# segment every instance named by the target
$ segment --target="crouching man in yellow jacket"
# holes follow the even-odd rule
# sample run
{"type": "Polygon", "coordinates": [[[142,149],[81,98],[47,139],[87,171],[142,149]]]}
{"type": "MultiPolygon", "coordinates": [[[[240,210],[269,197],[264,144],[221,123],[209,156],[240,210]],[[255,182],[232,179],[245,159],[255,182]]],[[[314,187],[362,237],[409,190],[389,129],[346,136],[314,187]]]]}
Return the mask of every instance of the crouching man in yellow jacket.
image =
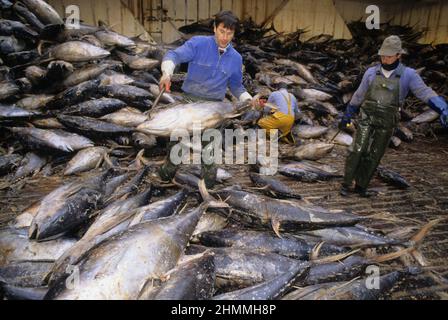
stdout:
{"type": "Polygon", "coordinates": [[[279,131],[280,140],[293,145],[295,142],[294,138],[291,132],[295,119],[299,114],[297,100],[294,95],[290,94],[285,87],[281,87],[281,89],[272,93],[264,107],[264,116],[258,121],[258,125],[263,129],[267,130],[268,134],[272,130],[278,129],[279,131]]]}

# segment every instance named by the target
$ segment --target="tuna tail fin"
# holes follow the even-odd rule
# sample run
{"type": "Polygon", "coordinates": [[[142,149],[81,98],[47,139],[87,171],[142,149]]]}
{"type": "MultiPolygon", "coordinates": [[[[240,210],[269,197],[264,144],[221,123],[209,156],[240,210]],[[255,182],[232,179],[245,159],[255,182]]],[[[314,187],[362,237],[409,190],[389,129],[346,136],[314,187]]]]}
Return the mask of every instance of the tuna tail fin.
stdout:
{"type": "Polygon", "coordinates": [[[418,247],[429,232],[433,227],[444,219],[437,219],[432,221],[431,221],[422,227],[411,239],[408,243],[410,245],[406,248],[402,249],[395,252],[379,256],[373,259],[375,262],[379,263],[397,259],[407,254],[411,254],[421,265],[425,266],[426,263],[420,251],[418,251],[418,247]]]}
{"type": "Polygon", "coordinates": [[[310,255],[310,261],[313,263],[318,264],[322,264],[340,261],[360,251],[362,249],[356,249],[349,252],[331,256],[326,257],[318,259],[319,252],[324,242],[321,242],[314,247],[310,255]]]}
{"type": "Polygon", "coordinates": [[[206,187],[205,182],[203,179],[198,181],[198,185],[199,191],[203,200],[208,206],[210,208],[229,208],[228,204],[222,201],[219,201],[212,197],[209,193],[206,187]]]}

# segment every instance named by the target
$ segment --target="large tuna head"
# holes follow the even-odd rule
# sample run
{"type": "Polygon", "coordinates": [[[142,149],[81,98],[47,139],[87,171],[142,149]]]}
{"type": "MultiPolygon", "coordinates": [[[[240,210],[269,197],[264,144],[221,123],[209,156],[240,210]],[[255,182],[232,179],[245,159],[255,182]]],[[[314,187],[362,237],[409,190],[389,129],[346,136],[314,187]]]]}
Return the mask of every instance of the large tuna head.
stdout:
{"type": "Polygon", "coordinates": [[[65,185],[52,192],[43,199],[39,210],[34,218],[29,231],[29,237],[38,240],[48,240],[70,232],[75,230],[89,219],[91,211],[95,209],[102,199],[104,190],[105,182],[114,171],[109,170],[84,182],[76,182],[65,185]]]}
{"type": "Polygon", "coordinates": [[[101,198],[101,193],[97,190],[86,188],[84,188],[75,194],[65,199],[65,202],[55,206],[55,210],[49,212],[43,219],[35,220],[31,226],[29,232],[30,238],[34,238],[37,240],[49,240],[74,230],[88,220],[90,211],[95,208],[98,202],[101,198]]]}

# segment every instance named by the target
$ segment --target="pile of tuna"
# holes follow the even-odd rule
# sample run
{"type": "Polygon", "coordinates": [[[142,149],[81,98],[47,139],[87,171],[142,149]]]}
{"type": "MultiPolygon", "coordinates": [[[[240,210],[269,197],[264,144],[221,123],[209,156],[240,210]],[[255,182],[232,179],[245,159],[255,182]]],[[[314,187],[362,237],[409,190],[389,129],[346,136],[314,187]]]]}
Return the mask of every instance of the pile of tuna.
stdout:
{"type": "MultiPolygon", "coordinates": [[[[396,239],[374,233],[360,225],[366,218],[340,210],[330,210],[310,204],[274,179],[252,173],[251,177],[256,185],[263,185],[267,196],[237,187],[219,187],[209,193],[202,180],[187,172],[176,174],[176,184],[184,186],[180,189],[170,189],[166,186],[158,186],[148,174],[148,167],[138,171],[123,173],[112,169],[85,176],[57,188],[37,203],[31,206],[0,232],[0,281],[3,295],[9,299],[234,299],[238,300],[269,299],[379,299],[401,280],[418,272],[418,268],[394,265],[395,271],[381,274],[379,289],[372,289],[366,279],[365,268],[416,252],[421,241],[437,220],[425,226],[411,239],[396,239]],[[390,248],[390,253],[383,255],[366,255],[367,249],[378,248],[390,248]],[[296,198],[283,201],[278,198],[296,198]]],[[[223,180],[230,178],[225,171],[219,171],[219,178],[223,180]]]]}
{"type": "MultiPolygon", "coordinates": [[[[300,195],[277,178],[260,174],[270,164],[261,162],[252,167],[249,174],[255,188],[227,187],[224,182],[232,176],[221,168],[218,172],[219,184],[212,190],[205,190],[198,167],[188,167],[177,174],[173,184],[162,184],[154,173],[160,164],[153,159],[175,128],[191,131],[192,125],[200,120],[209,128],[226,128],[227,120],[251,109],[247,103],[214,102],[185,103],[181,95],[163,95],[161,102],[169,106],[152,110],[151,106],[159,93],[156,80],[160,75],[159,65],[166,48],[116,34],[105,26],[97,27],[82,25],[79,30],[67,29],[56,12],[42,0],[0,1],[0,58],[2,62],[0,77],[0,173],[3,177],[1,187],[4,192],[17,192],[30,176],[72,176],[38,202],[33,204],[0,231],[0,278],[1,294],[8,299],[359,299],[376,299],[405,277],[417,273],[419,268],[392,266],[396,270],[381,276],[379,290],[370,290],[365,279],[365,267],[419,252],[417,247],[435,222],[425,226],[411,239],[397,239],[374,233],[361,225],[366,219],[353,213],[316,206],[301,199],[300,195]],[[389,251],[386,255],[366,255],[369,249],[379,247],[389,251]]],[[[274,61],[272,66],[290,70],[293,81],[301,81],[296,73],[300,71],[308,89],[296,88],[300,101],[308,103],[309,117],[308,127],[301,125],[294,132],[302,139],[333,138],[335,131],[329,127],[340,110],[330,107],[334,94],[312,88],[310,83],[322,83],[321,76],[313,74],[300,64],[272,52],[246,44],[245,59],[256,53],[274,61]]],[[[315,182],[340,177],[334,169],[313,161],[330,154],[335,144],[319,143],[300,145],[293,153],[281,155],[295,160],[279,164],[278,173],[295,181],[315,182]]],[[[380,170],[385,179],[401,183],[400,177],[384,168],[380,170]]],[[[262,90],[263,73],[257,72],[259,80],[249,89],[255,94],[262,90]]],[[[333,141],[349,146],[351,136],[342,134],[333,141]]],[[[174,88],[183,76],[177,75],[174,88]]],[[[251,120],[242,119],[246,126],[251,120]]]]}

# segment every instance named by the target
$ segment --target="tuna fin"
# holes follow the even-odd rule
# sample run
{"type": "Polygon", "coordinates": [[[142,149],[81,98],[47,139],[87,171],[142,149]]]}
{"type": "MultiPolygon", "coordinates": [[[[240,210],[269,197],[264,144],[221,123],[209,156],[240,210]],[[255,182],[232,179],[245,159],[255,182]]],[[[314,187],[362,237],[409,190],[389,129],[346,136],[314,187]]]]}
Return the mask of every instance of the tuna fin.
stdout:
{"type": "Polygon", "coordinates": [[[323,258],[312,261],[317,264],[323,264],[327,263],[336,262],[344,259],[360,251],[362,249],[357,249],[346,253],[342,253],[342,254],[330,256],[323,258]]]}
{"type": "Polygon", "coordinates": [[[36,223],[32,223],[30,227],[29,226],[29,230],[28,235],[29,239],[35,239],[37,238],[38,228],[37,224],[36,223]]]}
{"type": "Polygon", "coordinates": [[[388,254],[373,259],[377,262],[383,262],[393,260],[401,257],[409,253],[421,266],[427,266],[428,264],[426,260],[421,253],[417,248],[421,243],[431,229],[441,221],[444,219],[437,219],[432,221],[431,221],[420,229],[418,233],[409,241],[410,246],[404,249],[388,254]]]}
{"type": "Polygon", "coordinates": [[[210,195],[206,187],[205,182],[202,178],[200,181],[199,179],[198,185],[199,191],[205,203],[207,203],[209,208],[229,208],[229,206],[227,203],[220,201],[217,200],[210,195]]]}
{"type": "Polygon", "coordinates": [[[321,248],[325,242],[320,242],[313,248],[310,254],[310,259],[308,260],[312,261],[317,260],[318,257],[320,252],[321,248]]]}
{"type": "Polygon", "coordinates": [[[426,236],[430,230],[432,228],[444,219],[437,219],[432,221],[431,221],[427,224],[413,237],[412,237],[411,241],[414,245],[414,247],[415,247],[421,244],[421,243],[426,236]]]}
{"type": "Polygon", "coordinates": [[[373,261],[378,263],[385,262],[397,259],[406,254],[412,253],[411,252],[415,249],[412,247],[408,248],[406,248],[395,252],[383,255],[377,257],[372,259],[373,261]]]}
{"type": "Polygon", "coordinates": [[[281,240],[282,238],[282,237],[280,233],[280,222],[277,220],[273,218],[271,218],[271,225],[274,232],[281,240]]]}
{"type": "MultiPolygon", "coordinates": [[[[112,168],[114,168],[115,167],[110,158],[108,154],[107,153],[104,155],[104,161],[112,168]]],[[[103,159],[101,159],[98,164],[97,166],[100,167],[98,166],[102,163],[101,162],[103,159]]]]}
{"type": "Polygon", "coordinates": [[[422,266],[424,267],[429,265],[428,261],[424,258],[423,254],[418,250],[415,250],[411,252],[412,257],[422,266]]]}

